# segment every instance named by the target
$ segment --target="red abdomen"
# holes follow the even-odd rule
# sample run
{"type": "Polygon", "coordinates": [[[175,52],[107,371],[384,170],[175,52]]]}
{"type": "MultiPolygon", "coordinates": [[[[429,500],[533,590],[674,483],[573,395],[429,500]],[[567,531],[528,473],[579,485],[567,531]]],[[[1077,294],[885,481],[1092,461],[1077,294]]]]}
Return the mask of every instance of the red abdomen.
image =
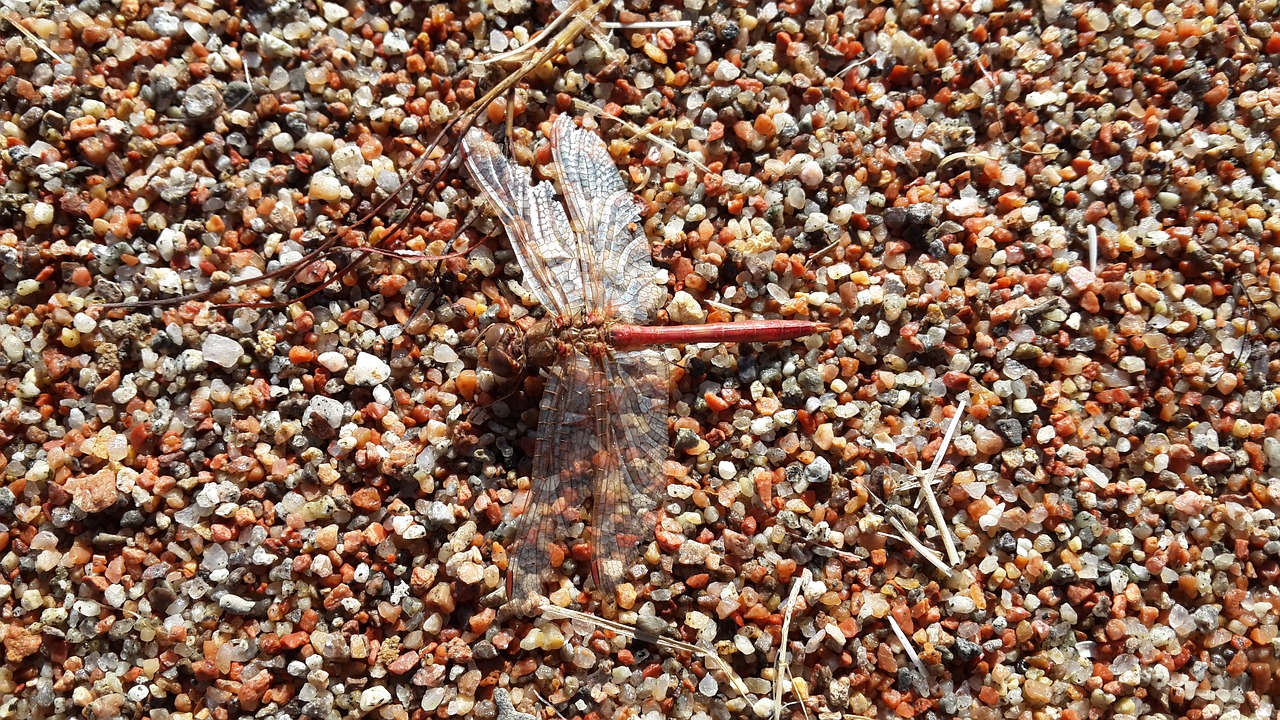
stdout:
{"type": "Polygon", "coordinates": [[[798,320],[758,320],[752,321],[718,323],[701,325],[657,326],[614,325],[611,329],[612,344],[621,347],[653,345],[712,343],[744,343],[784,341],[808,336],[828,329],[827,324],[798,320]]]}

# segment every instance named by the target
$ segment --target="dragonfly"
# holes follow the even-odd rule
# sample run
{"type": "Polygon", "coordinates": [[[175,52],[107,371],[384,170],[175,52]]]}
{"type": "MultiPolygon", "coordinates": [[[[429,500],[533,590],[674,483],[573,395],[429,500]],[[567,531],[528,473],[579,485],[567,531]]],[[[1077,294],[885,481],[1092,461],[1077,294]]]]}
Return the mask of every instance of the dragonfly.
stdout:
{"type": "Polygon", "coordinates": [[[640,546],[652,537],[666,490],[664,466],[669,451],[668,412],[672,367],[659,348],[664,345],[726,342],[747,343],[792,340],[827,330],[826,324],[804,320],[767,320],[675,326],[649,326],[666,301],[666,289],[657,283],[651,248],[641,225],[640,206],[628,190],[602,139],[561,113],[552,124],[549,138],[555,171],[565,203],[559,202],[553,181],[533,182],[531,170],[507,159],[499,147],[476,127],[461,141],[464,166],[496,214],[510,242],[523,275],[523,284],[547,312],[520,337],[505,326],[502,352],[547,372],[532,457],[531,487],[516,523],[516,535],[508,556],[507,598],[530,610],[546,584],[555,582],[551,545],[573,542],[569,530],[582,522],[589,530],[591,574],[605,609],[616,608],[616,591],[640,546]]]}

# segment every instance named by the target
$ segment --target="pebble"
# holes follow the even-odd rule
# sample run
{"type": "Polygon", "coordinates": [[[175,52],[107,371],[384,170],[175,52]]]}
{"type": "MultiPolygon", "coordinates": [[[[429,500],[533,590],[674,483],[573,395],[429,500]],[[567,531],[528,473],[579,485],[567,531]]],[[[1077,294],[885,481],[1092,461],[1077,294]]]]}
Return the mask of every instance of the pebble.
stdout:
{"type": "Polygon", "coordinates": [[[311,398],[308,407],[308,418],[324,422],[332,431],[341,427],[345,414],[345,408],[340,401],[325,396],[317,395],[311,398]]]}
{"type": "Polygon", "coordinates": [[[359,701],[360,709],[364,712],[370,712],[378,708],[391,702],[392,698],[391,692],[385,687],[380,685],[376,685],[366,689],[361,692],[359,701]]]}
{"type": "Polygon", "coordinates": [[[692,295],[685,291],[680,291],[675,293],[667,307],[667,313],[672,322],[682,324],[699,324],[705,320],[705,314],[697,300],[692,295]]]}
{"type": "Polygon", "coordinates": [[[391,376],[391,368],[385,361],[378,357],[369,353],[362,352],[357,355],[356,363],[347,372],[344,379],[349,384],[368,387],[378,385],[387,381],[391,376]]]}
{"type": "Polygon", "coordinates": [[[205,361],[227,368],[232,368],[236,366],[244,355],[243,349],[239,342],[234,339],[225,336],[214,334],[209,334],[204,338],[201,348],[201,352],[205,361]]]}

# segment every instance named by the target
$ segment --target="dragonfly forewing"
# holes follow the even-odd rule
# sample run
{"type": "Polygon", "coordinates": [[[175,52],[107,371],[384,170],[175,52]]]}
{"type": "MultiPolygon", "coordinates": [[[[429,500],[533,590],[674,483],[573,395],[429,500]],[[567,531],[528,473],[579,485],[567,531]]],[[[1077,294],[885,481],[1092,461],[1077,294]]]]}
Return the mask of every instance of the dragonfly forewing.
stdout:
{"type": "Polygon", "coordinates": [[[641,226],[641,216],[634,198],[624,185],[620,174],[603,141],[595,134],[577,127],[569,116],[561,115],[554,123],[551,137],[553,156],[562,174],[562,186],[574,231],[580,233],[591,258],[584,257],[584,273],[590,280],[601,284],[594,305],[589,304],[588,310],[603,313],[626,323],[643,323],[651,321],[665,300],[665,291],[654,282],[656,272],[648,240],[641,226]]]}
{"type": "Polygon", "coordinates": [[[486,196],[506,231],[524,275],[524,284],[547,310],[559,315],[579,315],[584,309],[584,279],[581,271],[577,242],[562,204],[556,199],[554,187],[550,182],[533,183],[530,170],[507,160],[496,144],[489,140],[477,129],[471,129],[463,140],[464,162],[471,176],[486,196]]]}

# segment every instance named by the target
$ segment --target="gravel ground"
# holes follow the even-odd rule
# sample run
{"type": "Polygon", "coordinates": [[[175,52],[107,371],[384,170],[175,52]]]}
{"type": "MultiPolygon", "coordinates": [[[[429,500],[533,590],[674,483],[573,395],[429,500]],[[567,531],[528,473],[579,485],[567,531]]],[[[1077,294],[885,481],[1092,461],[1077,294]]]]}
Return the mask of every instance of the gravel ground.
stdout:
{"type": "MultiPolygon", "coordinates": [[[[1261,718],[1275,715],[1280,524],[1279,334],[1280,234],[1280,28],[1276,0],[1171,4],[903,0],[890,6],[797,1],[607,6],[598,19],[619,23],[689,20],[689,26],[596,29],[534,67],[474,61],[521,45],[559,13],[547,3],[247,3],[85,0],[77,5],[6,0],[0,40],[0,448],[0,718],[447,717],[722,717],[1261,718]],[[688,348],[673,392],[668,517],[619,596],[622,623],[719,652],[736,679],[703,656],[605,632],[589,621],[518,617],[507,608],[503,581],[514,512],[527,487],[540,381],[510,387],[476,362],[479,327],[536,313],[502,233],[485,217],[460,236],[478,194],[446,161],[458,129],[430,148],[438,129],[517,73],[511,149],[522,162],[545,161],[546,120],[565,111],[598,128],[645,207],[646,227],[671,295],[667,323],[781,317],[827,321],[832,332],[785,346],[688,348]],[[937,498],[959,557],[955,563],[914,487],[938,457],[937,498]],[[380,242],[415,197],[406,230],[384,246],[419,255],[480,246],[442,263],[351,250],[380,242]],[[303,297],[279,308],[228,305],[303,297]]],[[[575,549],[553,603],[590,612],[598,605],[575,549]]],[[[506,102],[480,108],[479,125],[505,135],[506,102]]]]}

